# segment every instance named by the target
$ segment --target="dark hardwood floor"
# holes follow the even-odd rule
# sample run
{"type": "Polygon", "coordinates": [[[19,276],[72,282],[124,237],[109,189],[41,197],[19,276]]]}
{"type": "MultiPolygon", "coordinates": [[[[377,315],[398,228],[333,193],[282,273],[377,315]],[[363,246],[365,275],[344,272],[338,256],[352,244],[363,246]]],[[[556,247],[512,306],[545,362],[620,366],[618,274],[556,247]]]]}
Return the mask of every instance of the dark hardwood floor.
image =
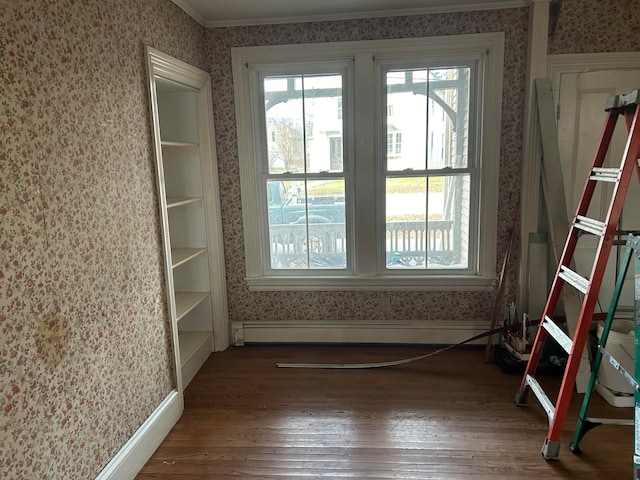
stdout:
{"type": "MultiPolygon", "coordinates": [[[[582,454],[574,455],[569,448],[582,396],[574,393],[558,461],[545,461],[539,452],[549,427],[546,414],[532,394],[527,407],[515,407],[514,400],[522,375],[504,373],[494,364],[483,364],[484,349],[454,349],[424,360],[395,367],[364,370],[277,369],[276,362],[358,363],[400,359],[426,353],[434,349],[413,347],[358,346],[244,346],[213,354],[186,390],[184,415],[136,478],[140,480],[151,479],[417,479],[633,479],[633,427],[603,425],[586,434],[581,443],[582,454]]],[[[595,393],[589,415],[603,417],[632,417],[633,409],[611,407],[595,393]]],[[[560,376],[537,376],[549,394],[559,385],[560,376]]]]}

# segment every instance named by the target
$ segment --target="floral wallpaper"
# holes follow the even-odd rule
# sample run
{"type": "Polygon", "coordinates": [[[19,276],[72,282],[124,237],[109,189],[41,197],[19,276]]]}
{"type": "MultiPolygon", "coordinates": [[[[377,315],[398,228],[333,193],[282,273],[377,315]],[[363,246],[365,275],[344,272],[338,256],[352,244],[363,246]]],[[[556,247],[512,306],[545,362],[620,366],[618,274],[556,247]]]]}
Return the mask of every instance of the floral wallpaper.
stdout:
{"type": "MultiPolygon", "coordinates": [[[[234,46],[375,39],[504,31],[506,38],[500,176],[498,261],[506,247],[520,185],[522,120],[528,16],[527,8],[285,25],[204,29],[168,0],[82,0],[3,0],[0,4],[0,363],[0,477],[14,479],[93,479],[174,387],[164,288],[144,46],[149,45],[212,73],[231,320],[255,320],[384,319],[377,306],[380,296],[388,297],[395,312],[392,319],[446,319],[487,318],[492,308],[493,296],[485,292],[249,292],[244,281],[244,255],[230,50],[234,46]]],[[[639,50],[638,11],[633,0],[561,0],[552,19],[549,53],[562,53],[639,50]]]]}
{"type": "Polygon", "coordinates": [[[82,0],[3,0],[0,4],[0,328],[0,477],[11,479],[93,479],[173,388],[172,357],[166,311],[144,46],[148,44],[206,70],[205,30],[168,0],[82,0]]]}
{"type": "Polygon", "coordinates": [[[550,15],[550,30],[548,50],[548,54],[589,53],[616,52],[635,52],[640,51],[640,12],[636,0],[560,0],[556,5],[552,5],[550,15]]]}
{"type": "MultiPolygon", "coordinates": [[[[230,47],[319,42],[348,41],[505,31],[505,58],[500,171],[498,264],[502,260],[507,244],[519,193],[522,143],[522,118],[527,50],[528,8],[500,10],[327,22],[209,29],[207,41],[214,87],[214,112],[221,187],[230,316],[230,321],[319,320],[451,320],[456,321],[490,319],[496,293],[486,292],[249,292],[244,279],[245,267],[238,159],[230,47]],[[388,298],[393,311],[392,318],[378,307],[381,295],[388,298]]],[[[517,254],[511,264],[517,266],[517,254]]],[[[510,278],[516,278],[513,271],[510,278]]]]}

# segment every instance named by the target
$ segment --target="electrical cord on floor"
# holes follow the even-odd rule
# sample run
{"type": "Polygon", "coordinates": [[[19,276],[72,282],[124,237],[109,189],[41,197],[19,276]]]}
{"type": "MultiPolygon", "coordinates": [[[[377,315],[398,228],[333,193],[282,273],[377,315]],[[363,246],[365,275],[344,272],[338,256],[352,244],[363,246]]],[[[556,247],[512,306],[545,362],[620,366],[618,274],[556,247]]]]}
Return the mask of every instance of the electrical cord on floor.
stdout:
{"type": "MultiPolygon", "coordinates": [[[[432,357],[454,348],[494,334],[503,333],[510,331],[519,331],[522,327],[522,323],[517,323],[510,325],[506,325],[486,331],[458,343],[446,346],[424,355],[397,360],[384,362],[364,363],[322,363],[318,364],[310,363],[276,363],[277,368],[295,368],[318,369],[366,369],[387,367],[405,364],[421,360],[432,357]]],[[[538,320],[531,320],[527,322],[527,327],[538,326],[540,322],[539,318],[538,320]]]]}

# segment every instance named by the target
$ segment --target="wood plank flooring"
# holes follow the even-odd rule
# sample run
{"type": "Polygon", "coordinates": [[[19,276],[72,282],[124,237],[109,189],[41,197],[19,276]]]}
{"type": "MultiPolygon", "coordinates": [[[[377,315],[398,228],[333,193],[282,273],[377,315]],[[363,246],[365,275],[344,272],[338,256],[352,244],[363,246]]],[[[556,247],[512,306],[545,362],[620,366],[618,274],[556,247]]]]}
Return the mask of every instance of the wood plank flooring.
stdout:
{"type": "MultiPolygon", "coordinates": [[[[186,390],[184,415],[136,478],[140,480],[163,479],[280,480],[328,478],[333,479],[392,479],[415,480],[442,479],[633,479],[633,427],[603,425],[586,434],[580,444],[583,453],[575,455],[569,449],[582,396],[574,393],[558,461],[545,461],[539,452],[549,427],[546,414],[532,394],[527,407],[515,407],[514,400],[522,375],[502,373],[495,364],[483,364],[483,349],[454,349],[424,360],[395,367],[365,370],[285,369],[276,367],[277,362],[340,363],[385,361],[425,354],[434,349],[413,347],[360,346],[244,346],[213,354],[186,390]]],[[[632,409],[611,407],[595,393],[589,415],[601,417],[633,417],[632,409]]],[[[556,376],[537,377],[551,395],[561,379],[556,376]]]]}

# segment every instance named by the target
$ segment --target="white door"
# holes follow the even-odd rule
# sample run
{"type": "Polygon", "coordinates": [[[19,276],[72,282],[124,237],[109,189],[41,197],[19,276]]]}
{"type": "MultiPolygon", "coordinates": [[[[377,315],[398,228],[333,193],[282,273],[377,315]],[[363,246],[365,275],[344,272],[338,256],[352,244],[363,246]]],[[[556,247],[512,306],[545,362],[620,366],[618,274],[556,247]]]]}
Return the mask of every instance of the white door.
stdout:
{"type": "MultiPolygon", "coordinates": [[[[640,70],[606,70],[578,73],[564,73],[561,77],[558,99],[559,108],[558,131],[561,161],[569,219],[573,218],[587,178],[605,121],[606,114],[604,108],[607,100],[610,96],[627,93],[640,88],[640,70]]],[[[618,272],[617,266],[621,261],[625,252],[625,246],[612,249],[607,269],[600,291],[598,311],[608,311],[618,272]]],[[[640,183],[634,174],[626,199],[621,222],[622,230],[640,230],[640,183]]],[[[580,239],[574,256],[577,272],[589,278],[598,241],[596,236],[580,239]]],[[[609,151],[605,166],[616,167],[620,165],[628,132],[623,120],[619,119],[609,151]]],[[[600,181],[589,210],[589,217],[604,220],[610,203],[613,186],[608,184],[602,187],[600,181]]],[[[617,310],[633,309],[633,266],[630,267],[617,310]]]]}

